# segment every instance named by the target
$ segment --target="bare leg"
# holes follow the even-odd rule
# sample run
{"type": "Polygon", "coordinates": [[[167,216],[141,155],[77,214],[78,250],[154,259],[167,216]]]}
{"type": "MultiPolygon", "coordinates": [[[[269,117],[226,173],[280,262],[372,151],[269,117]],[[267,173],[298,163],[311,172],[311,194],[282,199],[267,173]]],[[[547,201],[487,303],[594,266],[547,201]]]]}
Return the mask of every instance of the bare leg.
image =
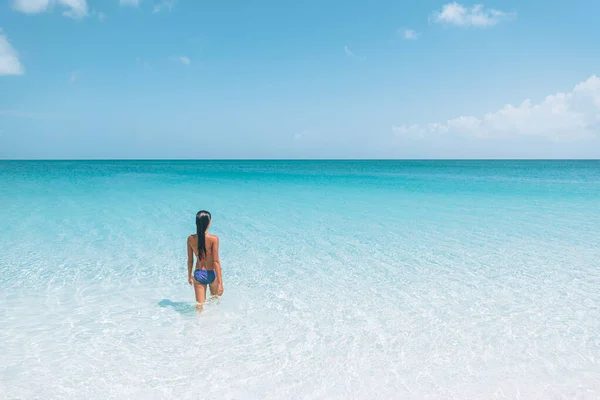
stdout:
{"type": "Polygon", "coordinates": [[[198,283],[199,282],[194,282],[194,286],[196,301],[197,303],[196,308],[199,312],[203,310],[203,304],[205,303],[206,299],[206,295],[207,285],[198,283]]]}
{"type": "Polygon", "coordinates": [[[216,298],[218,297],[218,283],[216,279],[214,282],[209,285],[209,286],[211,297],[216,298]]]}

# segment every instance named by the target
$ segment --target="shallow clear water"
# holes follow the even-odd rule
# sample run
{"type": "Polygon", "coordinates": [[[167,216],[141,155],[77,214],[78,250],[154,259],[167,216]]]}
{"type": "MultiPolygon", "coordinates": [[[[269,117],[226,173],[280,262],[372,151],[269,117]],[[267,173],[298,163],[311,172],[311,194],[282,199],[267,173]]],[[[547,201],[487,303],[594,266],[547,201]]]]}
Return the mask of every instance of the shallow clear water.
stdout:
{"type": "Polygon", "coordinates": [[[403,398],[408,399],[599,399],[600,387],[600,161],[283,162],[0,162],[0,398],[70,398],[371,399],[403,398]],[[210,303],[202,315],[195,313],[193,291],[187,284],[185,240],[194,230],[194,214],[203,207],[213,212],[212,232],[220,236],[225,293],[219,303],[210,303]]]}

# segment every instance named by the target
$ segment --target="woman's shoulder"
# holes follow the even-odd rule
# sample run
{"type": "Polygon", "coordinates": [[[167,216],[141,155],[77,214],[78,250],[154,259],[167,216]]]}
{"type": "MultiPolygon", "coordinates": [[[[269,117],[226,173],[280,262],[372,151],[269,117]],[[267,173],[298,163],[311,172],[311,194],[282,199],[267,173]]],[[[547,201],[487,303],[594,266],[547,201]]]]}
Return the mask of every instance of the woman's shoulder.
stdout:
{"type": "Polygon", "coordinates": [[[187,239],[188,242],[193,241],[197,240],[196,239],[196,235],[194,234],[192,234],[188,236],[187,239]]]}
{"type": "Polygon", "coordinates": [[[218,242],[219,240],[218,236],[217,236],[213,234],[210,234],[206,233],[208,234],[206,235],[208,239],[214,242],[218,242]]]}

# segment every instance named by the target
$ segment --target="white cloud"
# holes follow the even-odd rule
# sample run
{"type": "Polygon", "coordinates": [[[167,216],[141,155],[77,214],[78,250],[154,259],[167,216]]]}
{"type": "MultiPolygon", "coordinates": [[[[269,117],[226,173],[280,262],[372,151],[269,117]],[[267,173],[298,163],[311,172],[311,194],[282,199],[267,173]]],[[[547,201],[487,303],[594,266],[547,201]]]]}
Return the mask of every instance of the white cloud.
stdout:
{"type": "Polygon", "coordinates": [[[123,6],[130,6],[137,7],[140,5],[141,1],[142,0],[119,0],[120,5],[123,6]]]}
{"type": "Polygon", "coordinates": [[[59,0],[59,3],[69,8],[68,11],[63,12],[63,16],[64,15],[71,18],[78,19],[82,18],[88,15],[88,9],[87,5],[86,0],[59,0]]]}
{"type": "Polygon", "coordinates": [[[13,8],[16,10],[24,13],[33,14],[45,12],[56,4],[59,4],[68,9],[63,12],[64,16],[75,19],[79,19],[88,16],[88,8],[86,0],[13,0],[13,8]]]}
{"type": "Polygon", "coordinates": [[[180,63],[185,65],[189,65],[191,64],[191,60],[189,57],[185,56],[171,56],[170,58],[172,61],[180,63]]]}
{"type": "Polygon", "coordinates": [[[172,11],[175,6],[175,0],[161,0],[160,2],[156,4],[153,8],[153,13],[159,13],[164,10],[168,11],[172,11]]]}
{"type": "Polygon", "coordinates": [[[25,13],[39,13],[45,11],[49,6],[52,0],[13,0],[13,8],[18,11],[25,13]]]}
{"type": "Polygon", "coordinates": [[[106,14],[105,14],[102,12],[96,12],[95,14],[100,22],[104,22],[106,19],[106,14]]]}
{"type": "Polygon", "coordinates": [[[3,32],[0,28],[0,75],[21,75],[24,73],[24,69],[22,65],[19,60],[17,51],[14,49],[8,40],[7,36],[3,32]]]}
{"type": "Polygon", "coordinates": [[[507,105],[495,112],[487,113],[481,117],[467,116],[462,116],[449,120],[444,123],[432,123],[424,125],[404,125],[392,127],[395,135],[422,138],[444,135],[464,135],[491,139],[529,136],[541,137],[554,140],[570,140],[595,137],[600,137],[600,78],[593,74],[590,78],[576,85],[571,92],[548,95],[544,100],[535,105],[529,98],[517,106],[507,105]]]}
{"type": "Polygon", "coordinates": [[[477,4],[469,8],[454,1],[443,6],[441,11],[436,11],[431,15],[430,20],[442,24],[466,27],[487,27],[495,25],[504,20],[510,19],[516,15],[514,12],[506,12],[493,9],[487,9],[481,4],[477,4]]]}
{"type": "Polygon", "coordinates": [[[349,57],[354,58],[361,60],[363,60],[366,58],[364,57],[360,57],[356,55],[350,50],[348,46],[344,46],[344,50],[345,54],[349,57]]]}
{"type": "Polygon", "coordinates": [[[415,31],[411,29],[404,29],[406,30],[401,30],[398,32],[404,39],[409,40],[415,40],[421,35],[415,31]]]}

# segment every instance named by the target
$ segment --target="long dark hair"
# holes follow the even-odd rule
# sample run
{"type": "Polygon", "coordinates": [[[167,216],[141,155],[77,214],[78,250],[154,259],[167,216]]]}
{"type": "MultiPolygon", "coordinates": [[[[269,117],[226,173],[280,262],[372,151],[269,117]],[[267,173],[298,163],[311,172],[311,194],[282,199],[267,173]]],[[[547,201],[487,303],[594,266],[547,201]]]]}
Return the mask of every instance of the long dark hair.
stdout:
{"type": "Polygon", "coordinates": [[[209,224],[211,220],[211,216],[210,212],[204,210],[200,210],[196,215],[197,238],[198,246],[198,253],[197,255],[199,260],[203,260],[206,255],[206,242],[205,235],[209,224]]]}

